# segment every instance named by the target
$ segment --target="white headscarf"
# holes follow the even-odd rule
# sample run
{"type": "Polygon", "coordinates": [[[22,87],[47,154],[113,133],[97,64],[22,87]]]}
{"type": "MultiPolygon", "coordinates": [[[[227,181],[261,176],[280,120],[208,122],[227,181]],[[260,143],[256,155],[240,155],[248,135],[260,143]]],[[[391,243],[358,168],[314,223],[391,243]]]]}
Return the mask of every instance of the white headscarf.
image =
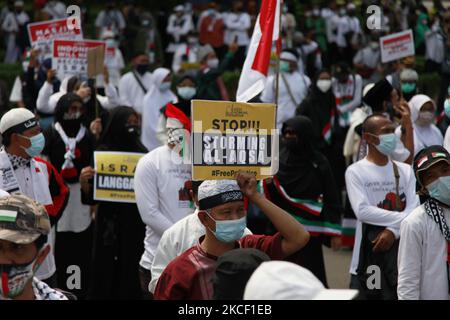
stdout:
{"type": "Polygon", "coordinates": [[[166,91],[161,91],[160,86],[164,79],[170,74],[170,70],[165,68],[157,68],[153,73],[153,85],[144,97],[143,101],[142,120],[142,132],[141,139],[146,148],[150,151],[161,145],[156,135],[158,122],[160,114],[160,109],[170,102],[177,103],[177,97],[170,89],[166,91]]]}
{"type": "Polygon", "coordinates": [[[415,155],[421,150],[427,146],[436,145],[443,145],[443,137],[441,133],[437,127],[433,124],[425,126],[416,124],[419,117],[420,110],[425,103],[431,102],[436,110],[435,104],[431,98],[423,94],[419,94],[412,97],[408,104],[410,108],[411,112],[411,119],[413,124],[414,130],[414,151],[415,155]]]}

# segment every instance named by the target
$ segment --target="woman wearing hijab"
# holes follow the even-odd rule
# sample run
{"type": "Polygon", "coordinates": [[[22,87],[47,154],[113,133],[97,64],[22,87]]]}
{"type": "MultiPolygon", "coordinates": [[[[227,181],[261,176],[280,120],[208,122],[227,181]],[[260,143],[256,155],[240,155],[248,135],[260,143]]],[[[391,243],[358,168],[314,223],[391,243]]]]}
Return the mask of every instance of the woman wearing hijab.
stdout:
{"type": "Polygon", "coordinates": [[[178,100],[177,96],[170,90],[172,78],[170,70],[165,68],[157,68],[153,73],[153,85],[144,97],[142,115],[142,131],[141,140],[145,147],[150,151],[161,145],[156,136],[157,129],[160,113],[160,109],[168,103],[176,103],[178,100]]]}
{"type": "Polygon", "coordinates": [[[339,196],[329,162],[319,151],[314,136],[313,124],[307,117],[297,116],[285,122],[282,128],[282,146],[280,150],[280,157],[279,170],[272,180],[262,180],[262,189],[267,197],[274,203],[290,213],[304,225],[311,235],[310,242],[302,249],[288,259],[310,270],[326,285],[326,276],[322,248],[322,244],[333,247],[333,249],[339,248],[340,244],[341,229],[340,224],[341,208],[339,196]]]}
{"type": "Polygon", "coordinates": [[[174,103],[170,103],[170,102],[160,109],[158,125],[157,130],[157,138],[159,141],[160,145],[165,145],[168,140],[167,128],[166,124],[169,110],[178,110],[182,112],[190,119],[191,107],[191,101],[197,94],[197,84],[194,78],[189,75],[185,75],[178,80],[176,88],[177,98],[178,102],[174,103]],[[170,105],[170,108],[167,107],[170,105]]]}
{"type": "MultiPolygon", "coordinates": [[[[145,229],[135,203],[109,202],[99,201],[95,222],[91,285],[89,291],[89,299],[141,299],[141,292],[138,272],[140,258],[144,249],[143,245],[145,229]]],[[[142,145],[139,139],[140,135],[138,115],[131,107],[119,107],[111,111],[97,149],[99,151],[133,152],[146,153],[147,149],[142,145]]],[[[92,180],[94,173],[93,167],[87,167],[82,170],[80,179],[83,203],[94,204],[92,180]]]]}
{"type": "Polygon", "coordinates": [[[58,273],[58,287],[76,294],[80,299],[85,298],[87,293],[89,268],[92,244],[92,235],[90,206],[81,204],[79,177],[82,168],[89,165],[94,148],[94,138],[86,128],[85,117],[85,110],[82,100],[77,94],[67,93],[60,98],[55,108],[55,122],[44,131],[46,144],[42,153],[48,157],[50,161],[61,174],[70,189],[70,194],[66,208],[56,226],[55,257],[58,273]],[[65,270],[72,265],[79,266],[81,271],[81,288],[72,290],[66,287],[68,275],[65,270]]]}
{"type": "Polygon", "coordinates": [[[308,117],[312,121],[314,137],[318,143],[318,148],[329,160],[332,153],[331,147],[332,143],[332,130],[336,108],[335,98],[331,88],[331,74],[327,70],[323,70],[318,73],[315,83],[311,87],[307,96],[299,106],[296,111],[296,114],[308,117]]]}
{"type": "MultiPolygon", "coordinates": [[[[411,111],[411,120],[413,124],[414,156],[425,147],[433,145],[443,145],[443,135],[434,123],[436,111],[436,106],[431,98],[422,94],[413,96],[408,103],[411,111]]],[[[395,132],[397,136],[401,137],[401,127],[398,127],[395,132]]]]}

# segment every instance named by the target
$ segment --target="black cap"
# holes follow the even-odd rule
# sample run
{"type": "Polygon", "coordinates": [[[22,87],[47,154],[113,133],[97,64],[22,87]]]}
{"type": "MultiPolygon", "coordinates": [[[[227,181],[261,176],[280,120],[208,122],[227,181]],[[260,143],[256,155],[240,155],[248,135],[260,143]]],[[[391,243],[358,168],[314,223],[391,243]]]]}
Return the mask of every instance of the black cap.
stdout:
{"type": "Polygon", "coordinates": [[[382,111],[383,103],[384,101],[388,101],[390,99],[393,88],[387,79],[384,78],[376,83],[364,96],[362,101],[372,108],[373,111],[376,112],[382,111]]]}
{"type": "Polygon", "coordinates": [[[259,250],[250,248],[245,249],[235,249],[227,252],[218,258],[215,276],[213,281],[214,285],[214,300],[242,300],[244,295],[245,287],[250,277],[260,264],[266,261],[270,261],[269,255],[259,250]]]}
{"type": "Polygon", "coordinates": [[[438,145],[434,145],[423,149],[415,156],[414,161],[413,168],[415,173],[416,179],[422,187],[422,184],[419,177],[420,172],[426,170],[435,164],[441,161],[445,161],[450,165],[450,155],[448,151],[442,146],[438,145]]]}

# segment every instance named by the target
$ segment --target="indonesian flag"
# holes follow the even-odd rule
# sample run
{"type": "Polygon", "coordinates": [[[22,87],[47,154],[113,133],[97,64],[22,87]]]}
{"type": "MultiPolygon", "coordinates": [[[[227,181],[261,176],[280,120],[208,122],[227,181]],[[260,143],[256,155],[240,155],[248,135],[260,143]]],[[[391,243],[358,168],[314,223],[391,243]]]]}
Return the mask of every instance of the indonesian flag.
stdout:
{"type": "Polygon", "coordinates": [[[241,75],[239,81],[236,100],[239,102],[246,102],[258,95],[264,89],[269,68],[272,45],[273,41],[278,40],[280,27],[279,23],[280,7],[281,0],[263,0],[261,4],[261,10],[256,22],[251,41],[241,75]]]}

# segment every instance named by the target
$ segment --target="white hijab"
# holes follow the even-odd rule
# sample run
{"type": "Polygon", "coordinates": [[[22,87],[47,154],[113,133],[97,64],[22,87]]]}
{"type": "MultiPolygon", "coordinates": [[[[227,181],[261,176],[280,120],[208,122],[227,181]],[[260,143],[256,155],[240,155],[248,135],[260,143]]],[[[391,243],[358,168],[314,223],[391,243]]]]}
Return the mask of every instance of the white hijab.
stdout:
{"type": "Polygon", "coordinates": [[[170,89],[166,91],[161,91],[160,86],[164,79],[170,74],[170,70],[165,68],[157,68],[153,73],[153,85],[144,97],[143,99],[142,122],[142,132],[141,139],[146,148],[150,151],[161,145],[156,136],[158,122],[160,114],[160,109],[170,102],[176,103],[178,101],[176,96],[170,89]]]}
{"type": "Polygon", "coordinates": [[[436,110],[435,104],[431,98],[423,94],[419,94],[412,97],[408,104],[410,108],[411,112],[411,119],[413,124],[414,132],[414,151],[415,155],[421,150],[426,147],[433,145],[443,145],[443,138],[442,134],[437,127],[433,124],[427,125],[425,126],[417,124],[417,121],[419,117],[420,110],[425,103],[431,102],[436,110]]]}

